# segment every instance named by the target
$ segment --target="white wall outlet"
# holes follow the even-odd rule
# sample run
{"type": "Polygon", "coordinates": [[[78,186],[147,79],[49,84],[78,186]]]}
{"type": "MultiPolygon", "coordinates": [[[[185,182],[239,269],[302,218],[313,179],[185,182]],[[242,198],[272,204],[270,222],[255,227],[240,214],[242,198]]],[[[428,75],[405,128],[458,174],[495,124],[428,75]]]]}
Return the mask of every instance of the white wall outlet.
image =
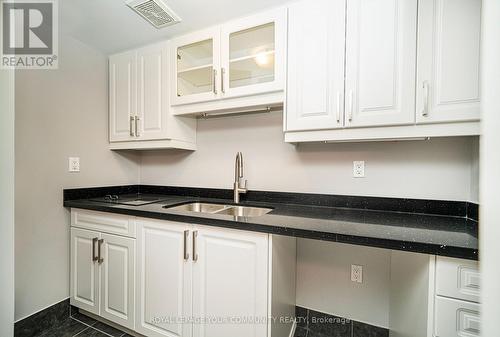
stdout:
{"type": "Polygon", "coordinates": [[[353,177],[358,178],[364,178],[365,176],[365,162],[363,161],[353,161],[353,177]]]}
{"type": "Polygon", "coordinates": [[[358,265],[351,265],[351,281],[359,283],[362,283],[363,275],[362,266],[358,265]]]}
{"type": "Polygon", "coordinates": [[[80,158],[78,157],[70,157],[68,158],[69,166],[69,172],[80,172],[80,158]]]}

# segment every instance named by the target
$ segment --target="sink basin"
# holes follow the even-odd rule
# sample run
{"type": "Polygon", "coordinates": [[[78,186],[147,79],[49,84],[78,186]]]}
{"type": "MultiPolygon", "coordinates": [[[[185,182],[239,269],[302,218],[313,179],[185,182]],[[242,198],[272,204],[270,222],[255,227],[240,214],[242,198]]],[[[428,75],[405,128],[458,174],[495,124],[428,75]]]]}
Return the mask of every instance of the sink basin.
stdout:
{"type": "Polygon", "coordinates": [[[232,215],[232,216],[241,217],[256,217],[261,216],[270,212],[273,209],[267,208],[253,207],[237,206],[233,206],[217,212],[217,214],[232,215]]]}
{"type": "Polygon", "coordinates": [[[205,203],[195,202],[193,203],[189,203],[181,205],[169,207],[165,207],[174,210],[205,213],[214,213],[218,211],[220,211],[226,208],[228,206],[221,204],[217,204],[205,203]]]}
{"type": "Polygon", "coordinates": [[[217,214],[230,215],[238,217],[254,217],[261,216],[268,213],[273,210],[270,208],[252,207],[242,206],[238,206],[223,204],[216,204],[208,203],[195,202],[174,206],[166,206],[164,207],[173,210],[192,212],[202,213],[217,214]]]}

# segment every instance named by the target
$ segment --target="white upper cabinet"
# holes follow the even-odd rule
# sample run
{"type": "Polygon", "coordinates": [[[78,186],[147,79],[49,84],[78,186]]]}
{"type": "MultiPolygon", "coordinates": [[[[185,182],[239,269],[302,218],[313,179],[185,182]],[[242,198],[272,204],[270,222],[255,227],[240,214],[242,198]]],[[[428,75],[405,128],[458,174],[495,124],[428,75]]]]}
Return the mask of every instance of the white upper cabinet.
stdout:
{"type": "Polygon", "coordinates": [[[218,72],[220,68],[219,51],[220,29],[216,27],[197,32],[172,40],[172,45],[171,66],[173,70],[171,78],[171,96],[173,105],[193,103],[213,100],[218,98],[219,76],[218,72]]]}
{"type": "Polygon", "coordinates": [[[286,10],[278,9],[272,11],[234,21],[223,25],[221,29],[221,93],[223,97],[234,97],[283,90],[285,77],[286,39],[286,10]]]}
{"type": "Polygon", "coordinates": [[[173,86],[169,82],[169,42],[162,42],[127,52],[110,56],[109,61],[109,106],[110,148],[115,149],[138,149],[169,148],[196,149],[195,141],[196,121],[173,116],[170,106],[169,88],[173,86]]]}
{"type": "Polygon", "coordinates": [[[415,120],[415,80],[417,9],[417,0],[348,0],[347,6],[346,71],[345,79],[346,115],[346,126],[350,127],[395,125],[402,124],[413,124],[415,120]]]}
{"type": "Polygon", "coordinates": [[[427,123],[457,121],[467,121],[479,119],[480,104],[480,42],[481,16],[481,0],[419,0],[418,58],[417,77],[417,123],[427,123]]]}
{"type": "Polygon", "coordinates": [[[322,0],[318,1],[302,1],[294,3],[289,7],[288,20],[288,79],[286,105],[286,131],[292,131],[322,129],[330,129],[343,127],[344,115],[344,78],[345,34],[345,0],[322,0]]]}
{"type": "Polygon", "coordinates": [[[136,112],[136,100],[137,96],[136,87],[136,51],[131,51],[110,57],[109,62],[109,122],[110,130],[109,137],[111,142],[118,141],[124,141],[133,140],[135,137],[134,127],[136,112]]]}
{"type": "Polygon", "coordinates": [[[136,137],[146,140],[162,138],[166,138],[167,124],[167,117],[169,108],[167,76],[168,59],[167,57],[168,49],[165,42],[143,48],[137,51],[137,84],[138,88],[137,95],[137,124],[136,137]]]}
{"type": "MultiPolygon", "coordinates": [[[[176,38],[171,41],[171,61],[172,75],[171,100],[177,114],[186,114],[216,110],[235,110],[249,106],[262,105],[266,103],[258,94],[268,94],[276,92],[283,92],[286,74],[286,37],[287,11],[285,7],[250,16],[176,38]],[[255,96],[251,99],[233,100],[242,97],[255,96]],[[209,104],[216,101],[217,105],[209,104]]],[[[280,104],[284,99],[280,96],[280,104]]]]}

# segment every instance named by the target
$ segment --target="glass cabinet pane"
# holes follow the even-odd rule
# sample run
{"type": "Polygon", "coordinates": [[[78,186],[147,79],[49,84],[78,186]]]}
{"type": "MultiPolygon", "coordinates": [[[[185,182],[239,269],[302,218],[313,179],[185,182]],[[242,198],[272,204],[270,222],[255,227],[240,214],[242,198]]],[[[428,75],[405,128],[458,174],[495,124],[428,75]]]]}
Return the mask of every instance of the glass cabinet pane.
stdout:
{"type": "Polygon", "coordinates": [[[209,92],[212,90],[213,82],[213,39],[209,39],[177,48],[177,95],[180,96],[209,92]]]}
{"type": "Polygon", "coordinates": [[[229,86],[232,88],[274,81],[275,73],[275,25],[272,21],[271,23],[266,24],[241,31],[230,34],[229,39],[230,50],[229,61],[229,86]]]}

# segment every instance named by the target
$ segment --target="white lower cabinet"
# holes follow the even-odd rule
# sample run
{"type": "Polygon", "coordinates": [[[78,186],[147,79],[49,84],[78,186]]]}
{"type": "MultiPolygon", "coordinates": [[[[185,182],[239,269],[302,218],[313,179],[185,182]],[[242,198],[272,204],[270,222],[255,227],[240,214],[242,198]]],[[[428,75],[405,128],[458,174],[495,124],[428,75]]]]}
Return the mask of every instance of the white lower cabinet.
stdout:
{"type": "Polygon", "coordinates": [[[71,304],[84,310],[102,317],[108,320],[128,328],[134,329],[135,298],[134,294],[135,274],[135,239],[76,228],[71,228],[71,258],[70,289],[71,295],[70,300],[71,304]]]}
{"type": "Polygon", "coordinates": [[[292,328],[292,321],[269,321],[269,317],[294,317],[295,307],[295,270],[296,242],[295,238],[231,229],[125,216],[75,209],[72,213],[71,242],[71,304],[77,307],[145,336],[158,337],[288,337],[292,328]],[[129,236],[112,234],[118,230],[110,224],[132,225],[134,231],[122,230],[129,236]],[[98,231],[87,228],[102,228],[98,231]]]}
{"type": "Polygon", "coordinates": [[[471,337],[480,336],[480,311],[479,296],[480,276],[477,261],[459,259],[443,257],[436,257],[435,262],[431,260],[431,268],[435,263],[435,279],[431,279],[431,283],[435,284],[435,288],[430,289],[434,292],[434,302],[433,311],[429,315],[433,324],[433,332],[432,337],[471,337]]]}
{"type": "Polygon", "coordinates": [[[475,303],[437,296],[435,304],[435,337],[471,337],[480,336],[480,325],[479,304],[475,303]]]}
{"type": "Polygon", "coordinates": [[[265,321],[268,315],[268,234],[237,231],[217,228],[208,228],[195,226],[193,233],[193,314],[195,318],[210,319],[204,324],[194,324],[193,337],[261,337],[267,335],[267,325],[265,321]]]}
{"type": "Polygon", "coordinates": [[[183,324],[182,319],[191,316],[192,305],[191,300],[192,286],[192,267],[189,250],[190,244],[189,240],[191,225],[156,220],[142,219],[138,223],[137,262],[138,269],[137,278],[137,318],[136,331],[144,335],[154,337],[166,336],[171,337],[177,336],[188,337],[192,335],[192,325],[189,321],[183,324]]]}

